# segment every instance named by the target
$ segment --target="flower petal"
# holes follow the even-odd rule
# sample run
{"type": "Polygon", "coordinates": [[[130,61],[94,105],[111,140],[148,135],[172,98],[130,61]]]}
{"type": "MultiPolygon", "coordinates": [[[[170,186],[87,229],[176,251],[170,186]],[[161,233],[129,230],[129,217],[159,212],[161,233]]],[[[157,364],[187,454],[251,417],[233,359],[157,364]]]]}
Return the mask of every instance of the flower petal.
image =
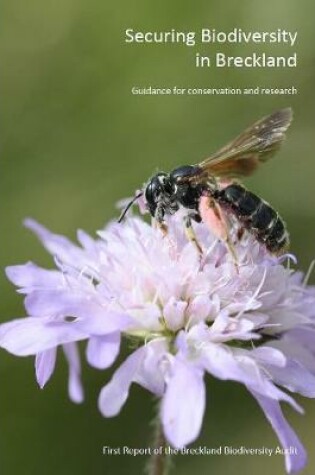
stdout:
{"type": "Polygon", "coordinates": [[[88,363],[92,366],[96,368],[103,369],[107,368],[112,365],[116,358],[119,352],[120,346],[120,332],[116,332],[107,335],[101,336],[92,336],[89,340],[87,346],[86,355],[88,363]]]}
{"type": "Polygon", "coordinates": [[[185,311],[187,307],[187,302],[179,300],[177,300],[172,296],[165,305],[163,311],[163,315],[166,321],[168,328],[174,331],[176,331],[183,326],[184,322],[184,317],[185,311]]]}
{"type": "Polygon", "coordinates": [[[284,449],[288,449],[285,455],[285,462],[287,473],[293,473],[298,472],[304,468],[307,462],[307,455],[303,446],[295,433],[284,417],[278,402],[266,397],[253,391],[251,392],[264,412],[266,417],[277,435],[284,449]]]}
{"type": "MultiPolygon", "coordinates": [[[[263,366],[261,367],[260,362],[256,362],[250,351],[239,349],[232,349],[224,345],[206,343],[201,349],[200,363],[204,369],[218,378],[224,380],[235,380],[245,385],[248,389],[272,399],[278,401],[282,400],[287,402],[298,412],[303,413],[303,409],[296,403],[292,397],[282,391],[273,384],[263,366]]],[[[264,352],[264,356],[266,359],[266,352],[264,352]]]]}
{"type": "Polygon", "coordinates": [[[85,309],[85,306],[88,302],[88,298],[81,292],[72,291],[69,289],[48,289],[36,290],[30,293],[25,299],[25,306],[28,314],[35,317],[40,317],[60,314],[75,315],[75,313],[80,312],[81,304],[85,309]]]}
{"type": "Polygon", "coordinates": [[[56,347],[48,350],[41,352],[37,354],[35,360],[35,364],[36,378],[40,388],[43,388],[50,378],[51,377],[55,367],[57,352],[56,347]]]}
{"type": "Polygon", "coordinates": [[[194,324],[198,324],[199,322],[206,321],[211,313],[212,307],[213,309],[213,304],[208,295],[198,295],[190,302],[188,310],[189,316],[189,321],[190,325],[194,324]]]}
{"type": "Polygon", "coordinates": [[[83,268],[86,266],[92,267],[92,264],[87,254],[78,246],[74,244],[67,238],[61,235],[55,234],[50,231],[42,225],[31,219],[25,219],[24,226],[33,231],[40,240],[44,246],[53,256],[57,256],[60,261],[74,265],[78,268],[83,268]]]}
{"type": "Polygon", "coordinates": [[[23,292],[28,292],[37,288],[52,288],[56,289],[64,284],[63,276],[61,272],[56,270],[47,270],[42,268],[31,262],[29,262],[23,265],[9,266],[6,269],[6,274],[9,280],[17,286],[23,288],[23,292]]]}
{"type": "Polygon", "coordinates": [[[207,372],[219,379],[225,380],[229,379],[238,381],[246,384],[251,382],[251,378],[244,373],[237,362],[230,348],[222,344],[214,344],[210,342],[205,342],[204,345],[200,346],[201,354],[200,363],[207,372]]]}
{"type": "Polygon", "coordinates": [[[296,392],[306,397],[315,398],[315,376],[310,372],[299,362],[292,359],[287,359],[286,367],[282,368],[276,367],[270,365],[266,366],[267,371],[271,374],[272,378],[275,383],[284,387],[293,392],[296,392]]]}
{"type": "Polygon", "coordinates": [[[203,379],[203,372],[198,368],[180,361],[175,358],[170,379],[167,383],[167,389],[162,401],[161,416],[165,435],[168,441],[175,447],[180,448],[194,441],[198,436],[200,432],[205,408],[205,387],[203,379]]]}
{"type": "Polygon", "coordinates": [[[94,254],[96,258],[97,256],[98,247],[97,244],[99,243],[83,230],[79,229],[77,232],[77,238],[82,247],[91,254],[93,255],[94,254]]]}
{"type": "Polygon", "coordinates": [[[263,364],[270,364],[274,366],[281,367],[281,368],[285,366],[287,361],[286,357],[285,357],[284,353],[277,349],[267,345],[266,345],[255,348],[253,348],[250,352],[254,357],[256,361],[258,361],[263,364]]]}
{"type": "Polygon", "coordinates": [[[129,390],[131,384],[145,355],[145,347],[141,347],[129,356],[121,366],[117,369],[109,383],[102,388],[99,397],[98,404],[100,412],[106,417],[112,417],[117,415],[128,398],[129,390]]]}
{"type": "Polygon", "coordinates": [[[76,343],[70,343],[63,346],[63,350],[65,354],[69,367],[69,371],[68,388],[69,396],[72,401],[76,403],[80,403],[83,401],[84,397],[83,389],[81,381],[81,366],[79,352],[76,343]]]}
{"type": "Polygon", "coordinates": [[[284,335],[281,339],[270,341],[268,345],[280,350],[285,354],[287,358],[291,358],[299,362],[312,373],[315,374],[315,357],[311,350],[314,348],[315,334],[310,327],[308,330],[313,337],[314,335],[314,339],[312,343],[312,346],[304,340],[304,338],[299,339],[291,338],[291,336],[284,335]]]}
{"type": "Polygon", "coordinates": [[[255,322],[246,318],[234,319],[236,318],[228,316],[226,312],[222,311],[218,315],[213,324],[208,331],[209,331],[209,336],[212,341],[221,342],[232,340],[247,340],[258,339],[259,335],[255,331],[255,322]]]}
{"type": "Polygon", "coordinates": [[[164,375],[169,364],[168,357],[168,348],[165,339],[155,339],[145,345],[145,355],[134,377],[134,382],[136,382],[156,395],[161,397],[164,392],[165,386],[165,380],[164,375]]]}
{"type": "Polygon", "coordinates": [[[109,305],[102,305],[98,302],[79,292],[72,292],[68,290],[46,290],[44,291],[35,291],[26,297],[25,305],[29,314],[35,317],[56,316],[68,318],[69,316],[77,318],[70,324],[83,331],[92,334],[99,335],[103,335],[127,328],[129,325],[134,323],[133,319],[125,313],[109,310],[109,305]]]}
{"type": "Polygon", "coordinates": [[[40,318],[28,317],[14,320],[0,325],[0,346],[10,352],[18,356],[22,356],[33,355],[55,347],[59,345],[87,338],[87,333],[82,331],[79,327],[74,327],[72,323],[55,323],[50,317],[40,318]]]}

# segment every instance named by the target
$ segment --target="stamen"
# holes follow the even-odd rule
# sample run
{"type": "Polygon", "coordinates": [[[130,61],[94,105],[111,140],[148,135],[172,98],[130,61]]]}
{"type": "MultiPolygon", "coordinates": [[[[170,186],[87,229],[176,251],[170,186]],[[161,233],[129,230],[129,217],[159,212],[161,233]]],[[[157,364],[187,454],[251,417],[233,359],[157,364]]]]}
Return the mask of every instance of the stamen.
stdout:
{"type": "Polygon", "coordinates": [[[234,318],[237,319],[241,317],[246,311],[250,310],[250,306],[255,299],[256,299],[262,288],[266,278],[267,270],[265,267],[261,281],[247,304],[244,309],[239,312],[234,318]]]}
{"type": "Polygon", "coordinates": [[[304,286],[307,285],[315,266],[315,259],[313,260],[312,260],[310,264],[307,272],[304,278],[303,283],[304,286]]]}

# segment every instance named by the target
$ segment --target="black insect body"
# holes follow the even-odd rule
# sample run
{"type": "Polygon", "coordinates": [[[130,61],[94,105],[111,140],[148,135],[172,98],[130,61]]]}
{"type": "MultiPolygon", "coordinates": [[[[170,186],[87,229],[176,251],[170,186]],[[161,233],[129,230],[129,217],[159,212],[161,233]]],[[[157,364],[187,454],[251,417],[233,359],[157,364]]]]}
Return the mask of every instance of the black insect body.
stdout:
{"type": "Polygon", "coordinates": [[[165,217],[181,210],[183,214],[186,232],[189,239],[194,241],[199,251],[203,252],[195,237],[191,224],[192,220],[206,222],[218,238],[224,240],[232,254],[236,263],[237,259],[229,232],[230,221],[229,216],[233,215],[239,223],[241,229],[245,229],[249,232],[272,253],[279,254],[287,248],[289,241],[289,237],[283,221],[275,210],[267,203],[256,195],[246,189],[238,182],[238,178],[252,174],[260,164],[264,162],[278,150],[285,137],[286,132],[292,120],[292,110],[288,108],[277,111],[262,119],[247,129],[233,141],[208,158],[197,165],[188,165],[177,168],[170,173],[159,172],[149,180],[145,187],[128,205],[122,214],[120,222],[134,201],[144,194],[147,208],[163,232],[167,232],[165,217]]]}
{"type": "Polygon", "coordinates": [[[278,253],[289,246],[289,237],[282,219],[276,211],[266,202],[239,184],[232,184],[216,193],[216,199],[223,209],[233,213],[244,228],[256,236],[258,241],[264,244],[271,253],[278,253]]]}

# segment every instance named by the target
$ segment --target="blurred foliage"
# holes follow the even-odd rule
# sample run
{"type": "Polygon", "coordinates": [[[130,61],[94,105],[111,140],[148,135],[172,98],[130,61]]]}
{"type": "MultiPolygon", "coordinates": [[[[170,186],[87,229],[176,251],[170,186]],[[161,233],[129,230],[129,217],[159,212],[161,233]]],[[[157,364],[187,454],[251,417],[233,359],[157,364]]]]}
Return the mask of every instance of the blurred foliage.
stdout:
{"type": "MultiPolygon", "coordinates": [[[[143,0],[114,2],[71,0],[52,2],[3,0],[2,5],[0,36],[1,76],[2,149],[0,178],[2,223],[0,255],[2,266],[32,260],[51,267],[52,263],[33,236],[21,227],[25,216],[32,216],[53,230],[74,238],[76,229],[81,228],[93,233],[116,215],[115,202],[131,194],[158,168],[168,170],[180,164],[193,163],[206,156],[258,118],[278,108],[291,105],[294,109],[295,119],[287,142],[276,159],[245,183],[274,205],[286,219],[292,238],[292,250],[298,257],[301,268],[306,270],[315,253],[314,149],[315,145],[314,120],[315,48],[313,6],[312,0],[291,0],[228,2],[147,2],[143,0]],[[125,28],[144,30],[198,30],[202,27],[213,27],[227,31],[235,26],[248,30],[269,30],[283,28],[298,31],[298,69],[195,69],[192,59],[196,51],[207,54],[209,46],[190,48],[180,45],[124,45],[125,28]],[[298,95],[291,97],[238,96],[200,97],[152,96],[142,97],[130,95],[131,86],[149,87],[255,87],[294,86],[299,89],[298,95]]],[[[1,392],[0,466],[4,475],[44,474],[139,474],[144,462],[143,458],[105,457],[101,454],[103,445],[147,446],[149,442],[149,423],[154,411],[150,395],[140,388],[133,387],[128,405],[116,419],[104,420],[97,411],[96,400],[100,388],[111,374],[84,368],[84,379],[87,395],[87,402],[79,407],[68,402],[66,394],[66,369],[61,357],[52,381],[42,393],[36,386],[31,358],[19,359],[2,352],[0,360],[1,392]]],[[[209,379],[208,408],[202,434],[196,445],[216,446],[221,445],[276,446],[277,442],[268,424],[246,391],[236,384],[219,382],[209,379]]],[[[193,472],[217,474],[283,473],[283,457],[177,457],[177,473],[185,475],[193,472]]],[[[310,462],[305,474],[315,473],[315,457],[313,450],[315,404],[302,402],[308,411],[305,418],[290,413],[289,417],[309,450],[310,462]]],[[[1,272],[0,280],[2,293],[0,318],[4,321],[24,314],[22,302],[1,272]]],[[[251,51],[235,46],[221,46],[221,50],[236,55],[251,51]]],[[[271,54],[289,53],[279,45],[269,49],[271,54]]]]}

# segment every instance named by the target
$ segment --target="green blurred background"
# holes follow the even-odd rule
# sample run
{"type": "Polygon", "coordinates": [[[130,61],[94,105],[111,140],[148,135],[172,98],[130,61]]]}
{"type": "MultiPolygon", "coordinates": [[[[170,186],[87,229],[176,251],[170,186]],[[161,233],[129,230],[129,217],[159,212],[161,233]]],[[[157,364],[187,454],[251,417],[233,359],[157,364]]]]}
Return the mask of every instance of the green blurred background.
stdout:
{"type": "MultiPolygon", "coordinates": [[[[157,168],[168,170],[185,163],[194,163],[219,147],[256,119],[279,108],[291,105],[294,109],[295,118],[288,140],[276,159],[263,167],[257,175],[246,181],[247,185],[273,204],[286,219],[292,238],[292,250],[299,258],[300,267],[306,271],[315,254],[315,232],[314,161],[315,135],[314,97],[315,68],[314,4],[312,0],[232,1],[174,2],[67,0],[52,2],[2,0],[1,5],[0,53],[1,57],[1,213],[2,218],[0,255],[2,266],[31,260],[52,267],[52,262],[32,235],[22,228],[23,217],[32,216],[53,230],[74,238],[77,227],[93,233],[117,214],[115,203],[123,197],[131,195],[157,168]],[[198,30],[202,27],[210,27],[227,31],[237,26],[247,30],[272,30],[280,27],[298,32],[298,69],[195,69],[193,62],[195,52],[214,53],[210,46],[190,48],[179,45],[124,45],[125,28],[144,30],[198,30]],[[299,91],[298,96],[221,96],[217,97],[133,96],[130,92],[132,86],[151,86],[159,87],[283,87],[296,86],[299,91]]],[[[97,412],[96,399],[101,386],[109,379],[111,371],[103,373],[84,366],[83,377],[86,390],[86,402],[78,407],[67,400],[65,362],[60,356],[54,378],[43,392],[35,384],[32,358],[18,359],[2,351],[0,361],[1,390],[0,395],[0,467],[4,475],[41,474],[139,474],[145,461],[142,457],[102,457],[102,446],[147,446],[149,442],[149,424],[155,410],[149,393],[134,386],[127,406],[117,418],[106,420],[97,412]]],[[[219,382],[208,379],[208,409],[201,436],[196,445],[276,446],[278,442],[259,409],[243,388],[236,384],[219,382]]],[[[251,474],[284,473],[282,457],[249,457],[177,457],[174,473],[251,474]]],[[[309,451],[310,461],[304,474],[314,474],[315,401],[302,401],[307,413],[305,417],[286,412],[309,451]]],[[[1,294],[1,321],[24,315],[22,301],[2,272],[0,276],[1,294]]],[[[290,47],[240,47],[219,48],[234,55],[266,50],[270,54],[290,54],[290,47]]]]}

